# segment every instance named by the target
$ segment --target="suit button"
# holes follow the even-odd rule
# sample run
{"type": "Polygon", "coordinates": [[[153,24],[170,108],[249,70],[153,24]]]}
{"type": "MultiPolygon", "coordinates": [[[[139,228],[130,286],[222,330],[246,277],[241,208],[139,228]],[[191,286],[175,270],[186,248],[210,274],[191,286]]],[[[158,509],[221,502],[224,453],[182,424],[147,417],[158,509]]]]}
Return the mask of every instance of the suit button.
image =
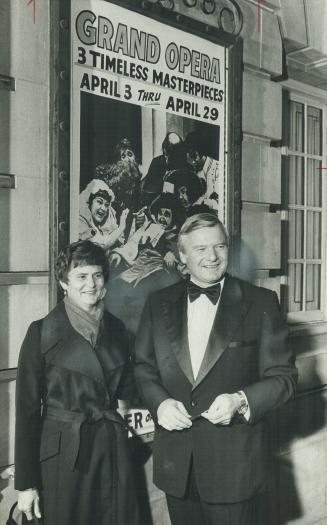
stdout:
{"type": "Polygon", "coordinates": [[[197,402],[194,400],[191,401],[191,406],[194,407],[198,406],[197,405],[197,402]]]}

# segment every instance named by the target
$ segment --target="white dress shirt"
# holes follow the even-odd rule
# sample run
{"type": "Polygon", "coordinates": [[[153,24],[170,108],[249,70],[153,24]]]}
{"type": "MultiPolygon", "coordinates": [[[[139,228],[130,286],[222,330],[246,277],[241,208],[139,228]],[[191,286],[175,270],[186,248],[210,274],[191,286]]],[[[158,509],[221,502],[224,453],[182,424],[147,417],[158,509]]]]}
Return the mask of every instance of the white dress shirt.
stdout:
{"type": "MultiPolygon", "coordinates": [[[[213,325],[216,314],[220,303],[221,294],[216,304],[213,304],[205,294],[202,294],[196,299],[192,303],[188,297],[187,311],[188,339],[191,363],[194,377],[196,379],[200,369],[205,353],[213,325]]],[[[250,413],[250,408],[249,406],[244,416],[249,421],[250,413]]],[[[220,281],[221,293],[223,289],[225,278],[220,281]]],[[[195,285],[202,286],[194,279],[190,279],[195,285]]],[[[242,392],[246,399],[246,397],[243,391],[242,392]]]]}
{"type": "MultiPolygon", "coordinates": [[[[191,302],[189,298],[188,299],[187,311],[188,329],[188,340],[192,367],[194,378],[196,378],[198,374],[205,352],[213,325],[214,320],[220,301],[220,296],[217,303],[213,304],[205,294],[201,294],[195,301],[191,302]]],[[[224,282],[224,278],[220,282],[222,292],[224,282]]],[[[195,284],[199,285],[193,278],[192,280],[195,284]]]]}

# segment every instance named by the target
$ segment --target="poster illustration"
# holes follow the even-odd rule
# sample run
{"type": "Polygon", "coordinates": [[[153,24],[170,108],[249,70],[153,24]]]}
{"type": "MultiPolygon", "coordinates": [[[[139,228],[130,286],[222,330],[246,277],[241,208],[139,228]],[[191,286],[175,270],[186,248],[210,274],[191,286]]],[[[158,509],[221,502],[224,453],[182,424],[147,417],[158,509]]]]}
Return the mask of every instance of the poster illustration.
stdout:
{"type": "Polygon", "coordinates": [[[110,266],[109,291],[105,300],[110,311],[122,319],[132,333],[136,332],[141,312],[149,293],[184,278],[184,269],[179,260],[177,246],[177,234],[186,217],[201,211],[215,213],[226,223],[226,206],[227,184],[225,161],[226,143],[226,51],[224,47],[108,2],[97,0],[72,0],[72,109],[71,150],[72,186],[71,190],[72,238],[89,239],[102,245],[106,251],[110,266]]]}

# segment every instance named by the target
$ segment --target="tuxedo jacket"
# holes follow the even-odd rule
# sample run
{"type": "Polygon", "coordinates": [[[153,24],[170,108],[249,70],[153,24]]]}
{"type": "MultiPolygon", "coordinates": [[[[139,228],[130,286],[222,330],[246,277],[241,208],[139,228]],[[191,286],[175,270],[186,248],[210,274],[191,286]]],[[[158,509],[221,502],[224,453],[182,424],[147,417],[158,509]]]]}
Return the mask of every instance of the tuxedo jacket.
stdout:
{"type": "Polygon", "coordinates": [[[287,329],[282,319],[276,293],[226,275],[224,286],[203,360],[197,378],[193,377],[187,334],[187,297],[186,284],[182,282],[156,292],[149,299],[145,307],[136,341],[136,378],[140,392],[155,421],[160,403],[170,397],[182,402],[191,416],[197,416],[207,409],[218,395],[243,390],[247,397],[251,414],[248,423],[240,416],[236,416],[228,426],[215,425],[201,417],[194,420],[191,428],[180,431],[168,431],[157,425],[153,444],[154,478],[156,485],[170,495],[182,497],[185,493],[189,471],[192,461],[200,497],[205,501],[213,503],[224,503],[241,501],[251,498],[265,487],[268,448],[265,415],[270,411],[286,402],[294,396],[297,374],[292,354],[287,339],[287,329]]]}

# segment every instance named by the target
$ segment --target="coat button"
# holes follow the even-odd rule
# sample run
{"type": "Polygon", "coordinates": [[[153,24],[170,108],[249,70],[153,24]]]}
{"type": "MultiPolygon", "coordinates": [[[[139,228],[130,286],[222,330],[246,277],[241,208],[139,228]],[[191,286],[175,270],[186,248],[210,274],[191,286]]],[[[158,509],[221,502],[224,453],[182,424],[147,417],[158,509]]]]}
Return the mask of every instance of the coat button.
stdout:
{"type": "Polygon", "coordinates": [[[195,400],[191,400],[191,405],[192,407],[196,407],[197,406],[197,402],[195,400]]]}

